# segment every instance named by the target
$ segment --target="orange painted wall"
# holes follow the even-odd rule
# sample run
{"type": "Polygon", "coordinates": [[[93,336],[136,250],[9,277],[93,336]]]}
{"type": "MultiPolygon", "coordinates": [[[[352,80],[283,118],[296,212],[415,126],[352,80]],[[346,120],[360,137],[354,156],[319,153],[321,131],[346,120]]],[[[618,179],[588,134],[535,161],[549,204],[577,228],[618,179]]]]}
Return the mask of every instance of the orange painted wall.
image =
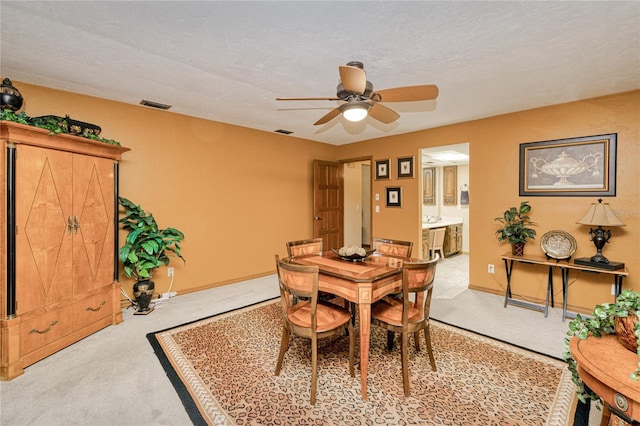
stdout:
{"type": "MultiPolygon", "coordinates": [[[[610,259],[625,262],[630,274],[624,281],[624,288],[640,289],[640,90],[616,95],[536,109],[392,137],[387,137],[339,147],[339,158],[351,158],[366,154],[373,156],[373,160],[392,158],[392,179],[388,181],[373,181],[373,194],[381,193],[381,212],[373,215],[373,235],[412,240],[417,245],[420,235],[419,179],[395,179],[397,156],[415,155],[417,159],[421,148],[469,142],[470,146],[470,254],[470,287],[504,295],[506,276],[500,255],[511,250],[508,244],[498,242],[494,235],[497,225],[494,219],[510,206],[517,206],[526,199],[532,204],[531,218],[537,223],[538,238],[526,245],[525,254],[543,254],[538,241],[546,231],[557,229],[564,230],[576,237],[578,247],[575,257],[590,257],[596,252],[588,236],[588,227],[576,224],[596,197],[519,197],[519,143],[612,133],[618,133],[617,168],[617,196],[604,198],[627,226],[612,229],[613,236],[602,252],[610,259]],[[384,208],[384,187],[402,185],[404,198],[402,209],[384,208]],[[487,264],[496,264],[496,274],[487,274],[487,264]]],[[[613,301],[610,290],[613,277],[601,274],[571,273],[568,300],[569,310],[590,312],[595,304],[613,301]]],[[[514,273],[512,284],[514,293],[525,300],[544,301],[547,275],[546,268],[518,265],[514,273]]],[[[562,303],[561,278],[557,272],[554,289],[555,301],[562,303]]]]}
{"type": "MultiPolygon", "coordinates": [[[[372,235],[420,242],[419,179],[396,179],[396,158],[408,156],[418,157],[421,148],[468,142],[470,146],[470,287],[503,294],[507,279],[499,256],[509,250],[508,244],[499,244],[494,235],[497,225],[493,219],[506,209],[523,201],[518,195],[519,143],[618,132],[618,177],[617,196],[605,198],[627,226],[614,229],[612,241],[603,251],[610,259],[626,262],[630,274],[623,287],[640,290],[640,174],[640,91],[626,93],[494,117],[402,135],[380,138],[338,147],[171,113],[14,82],[25,98],[23,110],[32,116],[50,114],[63,115],[100,125],[103,129],[102,136],[115,139],[131,148],[121,165],[121,193],[154,213],[161,226],[173,226],[185,232],[184,253],[188,264],[174,263],[176,275],[173,291],[187,292],[274,272],[273,254],[285,254],[284,241],[310,237],[312,233],[312,159],[339,160],[372,156],[373,160],[389,158],[392,164],[390,181],[372,181],[372,194],[380,193],[380,213],[373,213],[372,235]],[[385,208],[385,186],[402,186],[403,208],[385,208]],[[496,264],[496,275],[487,274],[487,263],[496,264]]],[[[529,197],[539,236],[548,230],[559,229],[570,232],[578,241],[577,257],[590,256],[596,251],[588,238],[588,227],[575,224],[596,197],[529,197]]],[[[569,291],[569,309],[588,312],[595,304],[613,300],[610,293],[611,278],[603,275],[573,274],[569,291]]],[[[544,298],[546,271],[525,265],[514,272],[514,294],[537,302],[544,298]]],[[[160,292],[166,291],[169,283],[164,270],[155,277],[160,292]]],[[[541,254],[539,238],[526,246],[526,253],[541,254]]],[[[555,301],[561,301],[560,277],[556,276],[555,301]]],[[[122,277],[123,287],[130,290],[132,282],[122,277]]]]}
{"type": "MultiPolygon", "coordinates": [[[[49,115],[69,116],[75,119],[101,125],[103,137],[114,139],[132,149],[123,156],[120,168],[120,193],[154,214],[160,227],[174,227],[184,231],[183,254],[187,262],[174,261],[175,279],[172,290],[181,293],[272,273],[275,271],[274,254],[286,255],[285,241],[312,237],[312,159],[335,160],[336,148],[330,145],[189,117],[183,115],[54,90],[14,81],[26,100],[22,109],[30,116],[49,115]]],[[[170,282],[165,267],[154,275],[157,292],[167,292],[170,282]]],[[[121,283],[130,295],[133,281],[121,275],[121,283]]],[[[121,242],[126,234],[121,233],[121,242]]]]}

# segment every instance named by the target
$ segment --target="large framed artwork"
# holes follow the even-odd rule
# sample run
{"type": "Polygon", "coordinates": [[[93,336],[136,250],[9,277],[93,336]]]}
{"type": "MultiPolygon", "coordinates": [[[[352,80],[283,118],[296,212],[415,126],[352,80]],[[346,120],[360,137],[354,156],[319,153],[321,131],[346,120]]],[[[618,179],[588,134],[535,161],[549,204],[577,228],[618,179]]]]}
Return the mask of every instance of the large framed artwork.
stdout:
{"type": "Polygon", "coordinates": [[[390,179],[390,162],[389,158],[384,160],[375,160],[375,179],[378,180],[386,179],[390,179]]]}
{"type": "Polygon", "coordinates": [[[428,167],[423,169],[423,204],[428,205],[436,205],[436,167],[428,167]]]}
{"type": "Polygon", "coordinates": [[[386,187],[386,207],[401,207],[401,187],[386,187]]]}
{"type": "Polygon", "coordinates": [[[443,205],[457,205],[457,166],[444,166],[443,169],[443,205]]]}
{"type": "Polygon", "coordinates": [[[520,144],[520,163],[519,196],[616,196],[616,167],[617,133],[610,134],[526,143],[520,144]]]}

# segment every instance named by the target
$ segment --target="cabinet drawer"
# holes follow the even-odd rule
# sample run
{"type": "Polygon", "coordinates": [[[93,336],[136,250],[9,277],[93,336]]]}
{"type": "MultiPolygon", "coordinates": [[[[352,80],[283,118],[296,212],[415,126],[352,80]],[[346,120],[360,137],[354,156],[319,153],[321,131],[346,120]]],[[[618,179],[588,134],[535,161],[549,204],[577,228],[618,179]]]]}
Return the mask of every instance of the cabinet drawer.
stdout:
{"type": "Polygon", "coordinates": [[[20,327],[20,354],[22,356],[47,345],[59,339],[73,331],[73,306],[68,305],[47,312],[32,319],[22,320],[20,327]]]}
{"type": "Polygon", "coordinates": [[[74,308],[74,323],[76,330],[108,316],[112,315],[112,303],[110,303],[112,296],[111,290],[108,290],[97,293],[91,294],[75,303],[74,308]]]}

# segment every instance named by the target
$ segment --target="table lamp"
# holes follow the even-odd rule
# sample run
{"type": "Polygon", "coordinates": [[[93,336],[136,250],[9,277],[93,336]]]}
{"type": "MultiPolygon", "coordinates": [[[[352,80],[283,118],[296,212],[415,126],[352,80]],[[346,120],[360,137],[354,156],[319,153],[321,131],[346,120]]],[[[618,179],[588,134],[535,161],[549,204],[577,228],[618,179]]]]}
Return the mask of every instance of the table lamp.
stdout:
{"type": "Polygon", "coordinates": [[[589,234],[591,240],[594,244],[597,250],[596,254],[590,258],[575,259],[575,263],[584,265],[609,269],[619,269],[625,266],[623,263],[615,262],[610,262],[607,258],[602,255],[602,249],[611,237],[611,231],[603,229],[603,226],[609,227],[618,226],[625,226],[625,224],[619,220],[611,209],[608,203],[602,203],[602,199],[598,199],[598,203],[592,203],[586,213],[577,223],[585,225],[597,226],[597,228],[591,228],[589,234]]]}

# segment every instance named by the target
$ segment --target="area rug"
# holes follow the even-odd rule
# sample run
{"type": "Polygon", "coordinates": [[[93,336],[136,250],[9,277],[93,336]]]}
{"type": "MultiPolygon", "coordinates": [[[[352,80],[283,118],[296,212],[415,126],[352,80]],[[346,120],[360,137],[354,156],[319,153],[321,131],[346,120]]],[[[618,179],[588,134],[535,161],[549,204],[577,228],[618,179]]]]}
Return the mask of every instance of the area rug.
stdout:
{"type": "Polygon", "coordinates": [[[282,316],[280,304],[274,300],[147,335],[194,424],[235,425],[561,425],[567,425],[574,389],[564,362],[525,350],[438,322],[432,322],[431,333],[437,371],[432,372],[422,339],[423,350],[417,353],[410,343],[409,361],[411,397],[403,395],[400,354],[398,344],[391,353],[386,348],[386,333],[372,325],[367,402],[361,399],[359,368],[354,379],[348,372],[348,336],[327,339],[319,344],[317,397],[316,406],[309,404],[311,367],[310,345],[307,339],[293,338],[285,356],[281,375],[273,376],[281,336],[282,316]]]}

